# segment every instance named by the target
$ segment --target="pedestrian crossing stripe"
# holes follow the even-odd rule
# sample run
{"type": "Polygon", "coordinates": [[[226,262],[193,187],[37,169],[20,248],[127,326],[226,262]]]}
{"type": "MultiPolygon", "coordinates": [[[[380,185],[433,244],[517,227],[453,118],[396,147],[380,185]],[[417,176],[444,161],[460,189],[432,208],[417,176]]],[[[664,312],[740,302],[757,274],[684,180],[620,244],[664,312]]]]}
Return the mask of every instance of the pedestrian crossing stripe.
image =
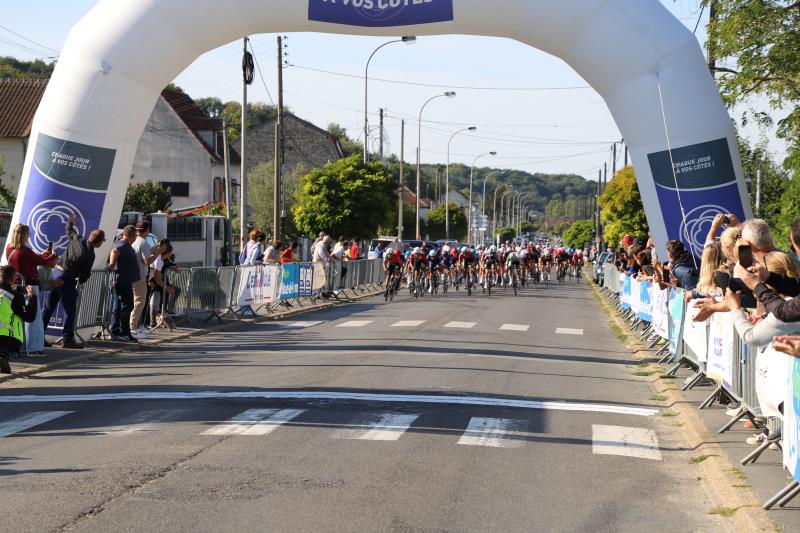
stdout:
{"type": "Polygon", "coordinates": [[[361,320],[359,321],[348,321],[338,325],[335,327],[342,328],[357,328],[366,326],[374,322],[370,320],[361,320]]]}
{"type": "Polygon", "coordinates": [[[48,422],[67,415],[73,413],[73,411],[45,411],[41,412],[33,412],[15,418],[6,422],[0,423],[0,438],[7,437],[24,431],[31,428],[44,424],[48,422]]]}
{"type": "Polygon", "coordinates": [[[410,320],[406,321],[401,321],[394,323],[391,327],[401,328],[410,327],[416,327],[420,326],[426,322],[425,320],[410,320]]]}
{"type": "Polygon", "coordinates": [[[350,427],[336,431],[331,437],[337,439],[362,440],[385,441],[397,441],[410,427],[419,416],[418,414],[384,413],[369,413],[353,421],[350,427]]]}
{"type": "Polygon", "coordinates": [[[592,431],[593,435],[592,440],[593,444],[592,449],[594,455],[614,455],[661,461],[662,457],[659,447],[657,436],[651,429],[600,425],[592,425],[592,431]]]}
{"type": "Polygon", "coordinates": [[[527,332],[530,327],[529,325],[509,324],[503,324],[500,328],[500,330],[505,331],[512,331],[527,332]]]}
{"type": "Polygon", "coordinates": [[[523,420],[492,418],[484,418],[472,417],[466,430],[458,442],[459,445],[466,445],[505,448],[517,448],[525,445],[524,437],[527,429],[527,422],[523,420]]]}
{"type": "Polygon", "coordinates": [[[267,435],[271,433],[276,429],[297,417],[305,410],[293,409],[280,410],[276,409],[250,409],[238,414],[229,420],[224,424],[213,427],[201,433],[203,435],[226,435],[259,436],[267,435]]]}
{"type": "Polygon", "coordinates": [[[569,335],[580,336],[584,335],[584,329],[560,328],[556,328],[556,334],[561,335],[569,335]]]}
{"type": "Polygon", "coordinates": [[[283,327],[294,329],[305,329],[317,326],[324,323],[321,321],[300,321],[298,322],[293,322],[283,327]]]}

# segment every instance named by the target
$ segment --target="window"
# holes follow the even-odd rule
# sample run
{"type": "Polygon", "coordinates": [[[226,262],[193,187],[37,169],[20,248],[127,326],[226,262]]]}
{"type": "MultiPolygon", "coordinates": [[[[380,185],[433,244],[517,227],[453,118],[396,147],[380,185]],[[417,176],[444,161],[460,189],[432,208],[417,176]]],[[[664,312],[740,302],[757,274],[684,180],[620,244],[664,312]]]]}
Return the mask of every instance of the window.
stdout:
{"type": "Polygon", "coordinates": [[[159,184],[165,189],[170,189],[173,197],[189,197],[189,182],[167,182],[163,181],[159,184]]]}
{"type": "Polygon", "coordinates": [[[173,241],[191,241],[202,240],[202,226],[204,219],[197,217],[189,217],[185,218],[168,219],[167,228],[167,238],[173,241]]]}

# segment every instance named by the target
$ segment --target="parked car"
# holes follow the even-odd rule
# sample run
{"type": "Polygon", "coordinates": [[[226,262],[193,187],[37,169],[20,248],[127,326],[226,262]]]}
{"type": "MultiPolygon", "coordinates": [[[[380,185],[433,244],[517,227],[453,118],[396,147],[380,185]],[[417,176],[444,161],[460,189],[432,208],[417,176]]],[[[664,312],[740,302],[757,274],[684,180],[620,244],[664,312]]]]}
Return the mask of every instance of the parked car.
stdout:
{"type": "Polygon", "coordinates": [[[593,269],[594,271],[594,280],[596,284],[602,285],[604,281],[605,265],[609,263],[613,263],[614,259],[614,252],[604,252],[595,260],[593,269]]]}
{"type": "Polygon", "coordinates": [[[381,236],[376,239],[373,239],[370,243],[368,251],[368,259],[374,259],[378,258],[377,254],[375,251],[379,243],[383,244],[383,248],[388,248],[397,243],[398,239],[397,237],[385,236],[381,236]]]}

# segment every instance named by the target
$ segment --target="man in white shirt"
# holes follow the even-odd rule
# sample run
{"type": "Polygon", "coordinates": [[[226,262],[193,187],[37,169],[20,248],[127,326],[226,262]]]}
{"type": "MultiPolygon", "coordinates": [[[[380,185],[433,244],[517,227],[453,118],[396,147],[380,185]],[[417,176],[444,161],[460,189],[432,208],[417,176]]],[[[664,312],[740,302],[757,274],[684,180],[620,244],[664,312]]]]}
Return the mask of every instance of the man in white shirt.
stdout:
{"type": "Polygon", "coordinates": [[[325,236],[314,248],[313,253],[313,262],[327,262],[330,260],[330,256],[329,247],[332,241],[332,240],[329,236],[325,236]]]}
{"type": "Polygon", "coordinates": [[[139,281],[133,283],[134,306],[130,318],[130,328],[133,336],[137,337],[142,337],[147,335],[145,331],[138,328],[142,313],[146,305],[148,269],[156,260],[159,256],[159,247],[152,248],[148,242],[147,238],[150,233],[150,222],[146,220],[141,220],[136,224],[137,236],[136,241],[132,244],[137,260],[140,276],[139,281]]]}

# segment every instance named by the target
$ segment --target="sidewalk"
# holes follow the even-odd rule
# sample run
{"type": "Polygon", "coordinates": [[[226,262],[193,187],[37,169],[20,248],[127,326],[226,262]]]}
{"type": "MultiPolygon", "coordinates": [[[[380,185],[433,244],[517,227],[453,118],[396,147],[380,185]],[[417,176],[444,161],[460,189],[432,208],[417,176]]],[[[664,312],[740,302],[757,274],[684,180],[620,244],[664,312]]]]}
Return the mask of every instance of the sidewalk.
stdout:
{"type": "Polygon", "coordinates": [[[163,327],[153,331],[147,339],[140,339],[139,343],[125,343],[103,340],[91,340],[87,342],[87,348],[80,350],[70,350],[54,347],[45,349],[46,357],[34,358],[23,357],[11,359],[12,375],[0,375],[0,384],[16,379],[25,377],[91,360],[114,356],[123,353],[150,350],[157,346],[213,332],[224,331],[240,327],[244,324],[252,324],[273,321],[301,314],[368,299],[383,293],[383,288],[365,292],[361,295],[338,300],[334,299],[318,300],[314,303],[304,302],[302,306],[296,303],[292,307],[285,310],[278,310],[269,314],[243,318],[239,320],[232,318],[230,314],[223,316],[221,322],[213,317],[202,327],[192,327],[186,319],[173,332],[163,327]]]}

